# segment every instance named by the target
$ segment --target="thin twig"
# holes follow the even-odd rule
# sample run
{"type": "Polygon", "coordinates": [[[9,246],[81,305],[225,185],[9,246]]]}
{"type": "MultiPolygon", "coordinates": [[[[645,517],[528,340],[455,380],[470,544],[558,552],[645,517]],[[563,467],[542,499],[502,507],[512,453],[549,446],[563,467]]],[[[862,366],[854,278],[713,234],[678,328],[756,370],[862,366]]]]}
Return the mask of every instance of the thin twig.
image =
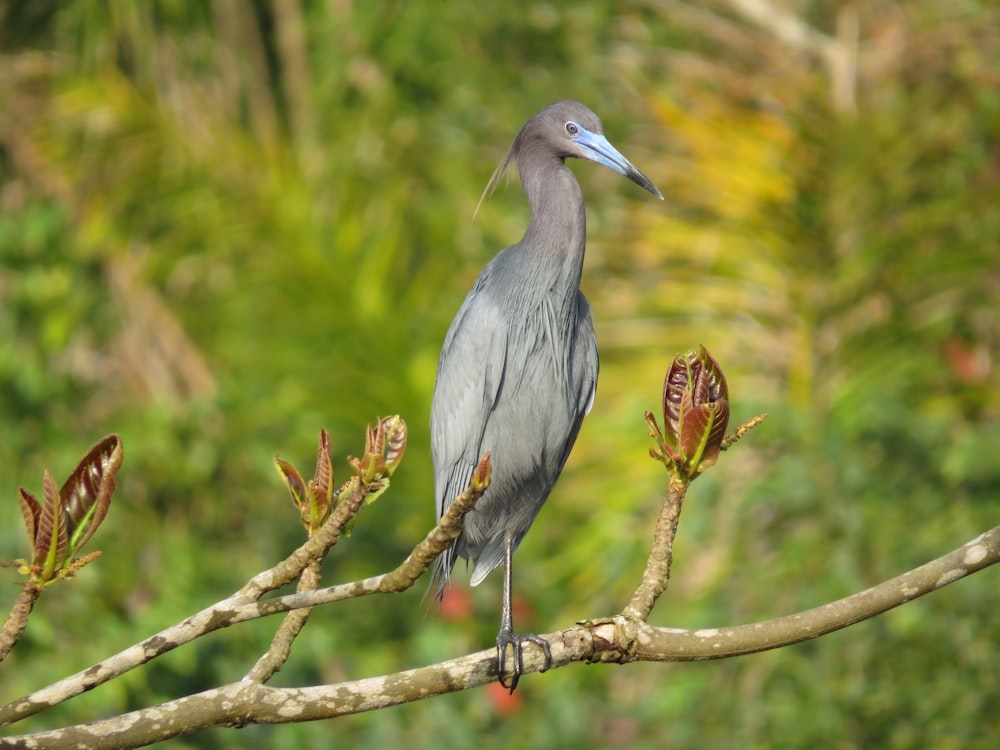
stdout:
{"type": "Polygon", "coordinates": [[[672,549],[688,484],[686,480],[677,479],[672,475],[668,488],[667,497],[662,505],[653,540],[653,544],[641,582],[622,613],[625,617],[643,621],[647,619],[657,600],[667,589],[672,561],[672,549]]]}
{"type": "MultiPolygon", "coordinates": [[[[307,622],[312,611],[312,607],[303,607],[289,612],[276,632],[270,646],[243,679],[264,684],[278,672],[287,660],[291,652],[292,644],[307,622]]],[[[305,569],[300,577],[296,590],[300,593],[313,591],[318,588],[321,578],[322,561],[316,559],[305,569]]]]}
{"type": "Polygon", "coordinates": [[[0,633],[0,661],[3,661],[21,637],[27,625],[28,619],[42,591],[42,586],[30,581],[25,584],[17,598],[0,633]]]}

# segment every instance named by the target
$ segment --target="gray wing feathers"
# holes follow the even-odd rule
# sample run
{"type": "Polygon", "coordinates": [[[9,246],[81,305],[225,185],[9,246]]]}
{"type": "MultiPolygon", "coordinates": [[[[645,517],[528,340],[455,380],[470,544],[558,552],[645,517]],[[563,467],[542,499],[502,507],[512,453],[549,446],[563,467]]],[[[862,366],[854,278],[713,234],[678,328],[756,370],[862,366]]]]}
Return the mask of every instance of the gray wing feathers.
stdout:
{"type": "Polygon", "coordinates": [[[434,577],[443,587],[458,556],[469,558],[476,564],[470,581],[474,586],[503,561],[504,530],[511,531],[515,548],[530,527],[562,469],[594,397],[598,368],[597,350],[588,305],[579,292],[572,311],[570,331],[560,335],[568,321],[546,300],[534,309],[518,308],[506,300],[496,301],[478,282],[463,304],[445,340],[435,390],[431,420],[438,519],[465,488],[483,452],[491,450],[493,471],[490,488],[466,520],[462,535],[438,561],[434,577]]]}
{"type": "Polygon", "coordinates": [[[485,324],[485,304],[473,305],[474,298],[471,293],[460,310],[446,338],[439,365],[432,410],[431,424],[437,503],[437,519],[441,517],[457,496],[464,491],[480,458],[484,431],[501,386],[506,356],[506,331],[498,322],[491,326],[485,324]]]}

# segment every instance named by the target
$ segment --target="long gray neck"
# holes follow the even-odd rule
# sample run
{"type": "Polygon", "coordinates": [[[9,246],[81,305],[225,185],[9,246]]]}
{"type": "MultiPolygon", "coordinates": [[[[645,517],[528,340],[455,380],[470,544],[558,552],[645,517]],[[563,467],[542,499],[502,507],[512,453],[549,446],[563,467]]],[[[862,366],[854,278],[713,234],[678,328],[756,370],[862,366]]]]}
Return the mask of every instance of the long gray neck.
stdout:
{"type": "Polygon", "coordinates": [[[524,260],[552,291],[565,296],[568,303],[574,300],[579,287],[585,252],[586,228],[586,213],[581,189],[571,170],[566,167],[562,160],[550,151],[537,150],[520,155],[519,168],[522,185],[532,211],[532,218],[522,243],[525,253],[524,260]]]}

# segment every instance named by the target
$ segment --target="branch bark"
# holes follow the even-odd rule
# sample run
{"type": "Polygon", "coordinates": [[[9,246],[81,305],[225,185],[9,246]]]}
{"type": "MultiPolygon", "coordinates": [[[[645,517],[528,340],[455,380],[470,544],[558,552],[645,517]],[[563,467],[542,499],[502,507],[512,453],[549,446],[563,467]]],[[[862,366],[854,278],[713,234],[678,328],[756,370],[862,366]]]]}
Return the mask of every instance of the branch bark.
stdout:
{"type": "Polygon", "coordinates": [[[486,485],[471,487],[456,500],[440,522],[395,570],[363,580],[261,601],[261,596],[286,584],[302,573],[312,560],[320,559],[337,540],[342,529],[363,507],[367,492],[359,490],[343,498],[320,531],[278,565],[255,576],[237,592],[214,605],[84,670],[0,708],[0,726],[5,726],[37,713],[100,685],[199,637],[229,626],[270,615],[376,593],[400,592],[410,587],[427,569],[434,560],[461,532],[463,519],[486,489],[486,485]]]}
{"type": "MultiPolygon", "coordinates": [[[[455,659],[394,674],[330,685],[302,688],[276,688],[246,680],[113,718],[63,729],[5,738],[4,747],[44,750],[68,747],[112,749],[137,747],[211,727],[312,721],[363,712],[484,685],[497,679],[495,649],[491,648],[455,659]]],[[[689,661],[727,658],[777,648],[808,640],[849,626],[920,597],[1000,561],[1000,525],[939,558],[858,594],[797,614],[742,626],[685,630],[654,626],[625,614],[584,622],[544,636],[551,646],[553,670],[574,662],[623,663],[638,661],[689,661]]],[[[532,650],[525,654],[525,672],[539,671],[544,665],[542,657],[532,650]]]]}
{"type": "Polygon", "coordinates": [[[36,603],[42,592],[42,587],[33,582],[28,582],[23,587],[0,633],[0,661],[4,660],[21,637],[27,625],[28,619],[36,603]]]}
{"type": "Polygon", "coordinates": [[[624,617],[645,621],[651,612],[657,600],[667,589],[672,561],[673,542],[676,536],[684,499],[689,483],[672,478],[668,486],[667,498],[662,506],[656,529],[654,533],[653,545],[642,580],[623,612],[624,617]]]}

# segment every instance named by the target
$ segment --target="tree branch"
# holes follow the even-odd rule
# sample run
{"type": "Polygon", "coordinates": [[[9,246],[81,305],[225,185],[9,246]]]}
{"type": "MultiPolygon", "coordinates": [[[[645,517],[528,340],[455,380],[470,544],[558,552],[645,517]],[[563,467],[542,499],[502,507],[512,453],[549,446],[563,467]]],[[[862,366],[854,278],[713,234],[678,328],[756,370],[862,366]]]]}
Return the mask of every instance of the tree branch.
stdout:
{"type": "MultiPolygon", "coordinates": [[[[305,626],[312,611],[312,606],[291,610],[275,634],[270,647],[243,679],[252,682],[265,683],[278,672],[287,660],[291,652],[292,643],[305,626]]],[[[314,560],[303,572],[297,585],[297,593],[316,591],[321,579],[322,560],[314,560]]]]}
{"type": "Polygon", "coordinates": [[[391,572],[366,579],[322,589],[259,601],[260,596],[293,580],[316,555],[323,555],[335,544],[344,525],[359,512],[368,493],[361,491],[344,496],[321,530],[278,565],[257,575],[233,595],[170,627],[84,670],[0,708],[0,726],[8,725],[51,707],[104,683],[175,648],[213,631],[265,616],[371,594],[403,591],[411,586],[427,569],[434,560],[461,533],[463,518],[473,507],[488,485],[489,459],[485,459],[474,479],[476,483],[459,496],[439,522],[415,548],[401,565],[391,572]],[[483,469],[487,480],[482,481],[483,469]]]}
{"type": "Polygon", "coordinates": [[[684,498],[686,494],[689,483],[685,481],[677,481],[673,476],[668,485],[668,495],[662,506],[654,536],[653,544],[641,582],[622,614],[627,618],[645,621],[651,612],[657,600],[667,589],[672,561],[672,547],[677,531],[684,498]]]}
{"type": "Polygon", "coordinates": [[[937,590],[964,577],[1000,562],[1000,525],[941,557],[866,590],[827,604],[795,614],[758,623],[715,629],[681,630],[666,628],[643,628],[638,639],[635,660],[650,661],[685,661],[714,659],[750,654],[795,644],[833,632],[870,618],[937,590]]]}
{"type": "MultiPolygon", "coordinates": [[[[302,688],[275,688],[247,680],[113,718],[58,730],[6,738],[3,745],[41,750],[69,747],[113,749],[136,747],[212,727],[311,721],[359,713],[483,685],[496,679],[495,648],[448,661],[389,675],[330,685],[302,688]]],[[[591,663],[626,663],[636,661],[686,661],[728,658],[786,646],[841,629],[922,596],[1000,561],[1000,525],[942,557],[867,590],[811,610],[763,622],[732,627],[690,630],[656,627],[626,615],[585,622],[544,636],[552,648],[552,669],[582,660],[591,663]]],[[[525,673],[543,668],[543,658],[532,649],[525,654],[525,673]]]]}
{"type": "Polygon", "coordinates": [[[33,581],[29,581],[24,585],[13,606],[11,611],[0,632],[0,661],[3,661],[21,637],[27,625],[28,619],[36,603],[42,592],[42,587],[33,581]]]}

